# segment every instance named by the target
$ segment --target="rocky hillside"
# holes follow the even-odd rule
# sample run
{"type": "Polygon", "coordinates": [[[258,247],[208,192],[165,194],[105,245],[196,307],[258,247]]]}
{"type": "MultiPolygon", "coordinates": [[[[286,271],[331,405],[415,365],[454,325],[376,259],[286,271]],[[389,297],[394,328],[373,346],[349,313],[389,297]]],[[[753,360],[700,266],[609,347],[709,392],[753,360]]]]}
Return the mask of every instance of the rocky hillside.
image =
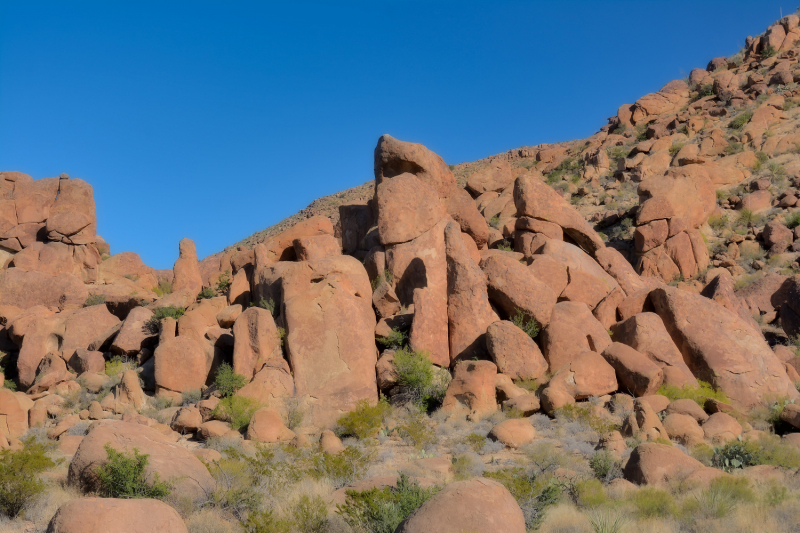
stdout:
{"type": "Polygon", "coordinates": [[[621,109],[594,136],[566,143],[518,148],[485,160],[452,166],[422,145],[381,136],[375,149],[374,182],[314,202],[307,210],[200,262],[193,241],[183,239],[173,270],[156,272],[132,252],[114,253],[98,235],[92,187],[67,175],[36,180],[17,171],[0,172],[0,450],[0,529],[8,532],[441,532],[628,531],[795,531],[800,504],[800,264],[800,87],[800,18],[792,14],[775,23],[732,58],[720,58],[621,109]]]}

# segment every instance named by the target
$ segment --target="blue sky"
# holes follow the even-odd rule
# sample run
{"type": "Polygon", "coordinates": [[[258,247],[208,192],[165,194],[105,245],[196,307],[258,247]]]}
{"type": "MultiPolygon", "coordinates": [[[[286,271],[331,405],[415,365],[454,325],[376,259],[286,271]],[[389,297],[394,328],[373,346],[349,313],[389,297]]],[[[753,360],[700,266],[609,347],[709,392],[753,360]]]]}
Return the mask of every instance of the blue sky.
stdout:
{"type": "Polygon", "coordinates": [[[770,1],[508,2],[383,1],[359,2],[285,2],[11,1],[0,0],[0,170],[21,170],[38,179],[67,172],[94,185],[99,233],[112,245],[112,252],[135,251],[153,268],[171,268],[182,236],[194,239],[201,259],[304,208],[314,199],[371,180],[375,142],[382,133],[425,144],[451,163],[474,160],[520,146],[585,137],[596,131],[618,108],[720,55],[735,54],[747,35],[756,35],[796,4],[770,1]]]}

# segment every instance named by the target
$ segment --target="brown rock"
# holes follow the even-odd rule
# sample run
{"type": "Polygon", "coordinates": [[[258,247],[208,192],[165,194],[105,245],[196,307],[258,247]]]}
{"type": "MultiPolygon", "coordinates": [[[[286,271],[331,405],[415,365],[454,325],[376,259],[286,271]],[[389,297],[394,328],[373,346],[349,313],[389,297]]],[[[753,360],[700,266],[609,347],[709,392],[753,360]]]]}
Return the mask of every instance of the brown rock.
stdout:
{"type": "Polygon", "coordinates": [[[322,235],[299,237],[293,241],[296,256],[298,261],[303,261],[319,259],[330,256],[342,255],[342,247],[337,239],[331,235],[324,234],[322,235]]]}
{"type": "Polygon", "coordinates": [[[518,448],[533,441],[537,432],[527,420],[521,419],[510,419],[502,422],[493,427],[489,434],[490,438],[500,442],[510,448],[518,448]]]}
{"type": "Polygon", "coordinates": [[[247,434],[247,439],[257,441],[270,443],[291,441],[295,436],[294,432],[285,426],[278,412],[273,409],[263,408],[255,412],[248,427],[247,434]]]}
{"type": "Polygon", "coordinates": [[[144,307],[138,307],[131,310],[127,317],[123,322],[119,331],[111,345],[111,352],[118,355],[130,356],[134,356],[140,352],[143,348],[152,346],[157,339],[157,336],[149,331],[146,326],[147,321],[153,316],[153,312],[144,307]]]}
{"type": "Polygon", "coordinates": [[[282,358],[273,358],[254,376],[253,380],[238,391],[237,395],[251,398],[263,405],[276,405],[284,398],[293,396],[295,391],[294,383],[288,363],[282,358]]]}
{"type": "Polygon", "coordinates": [[[216,320],[220,327],[225,328],[229,328],[233,327],[237,318],[243,313],[242,305],[238,304],[234,304],[226,307],[217,313],[216,320]]]}
{"type": "Polygon", "coordinates": [[[0,435],[2,435],[8,440],[21,438],[28,429],[28,411],[32,405],[24,407],[19,396],[10,390],[5,388],[0,388],[0,435]]]}
{"type": "Polygon", "coordinates": [[[666,409],[667,414],[678,414],[690,416],[699,423],[704,422],[709,416],[694,400],[688,399],[679,399],[671,402],[666,409]]]}
{"type": "Polygon", "coordinates": [[[379,316],[383,318],[389,317],[398,313],[401,308],[400,302],[391,284],[384,280],[378,284],[372,295],[372,302],[379,316]]]}
{"type": "Polygon", "coordinates": [[[67,244],[80,245],[94,243],[96,236],[96,213],[92,186],[80,179],[70,179],[68,180],[59,180],[58,194],[50,210],[46,225],[47,238],[52,241],[60,241],[67,244]]]}
{"type": "Polygon", "coordinates": [[[728,414],[722,412],[718,412],[709,416],[702,425],[702,429],[706,438],[716,444],[724,444],[739,437],[742,433],[742,427],[737,420],[728,414]]]}
{"type": "Polygon", "coordinates": [[[450,412],[460,409],[465,409],[471,413],[476,413],[479,417],[497,410],[497,405],[495,395],[495,378],[497,371],[495,364],[489,361],[461,361],[456,364],[453,378],[448,387],[442,406],[443,412],[450,412]]]}
{"type": "Polygon", "coordinates": [[[532,272],[522,264],[509,257],[493,254],[483,258],[480,265],[487,277],[489,298],[493,301],[509,316],[515,315],[518,310],[533,318],[543,327],[550,323],[551,317],[557,296],[550,287],[535,278],[532,272]]]}
{"type": "Polygon", "coordinates": [[[781,412],[780,417],[783,421],[787,423],[796,428],[800,429],[800,405],[790,403],[785,406],[781,412]]]}
{"type": "Polygon", "coordinates": [[[324,453],[331,455],[336,455],[345,449],[345,448],[340,439],[330,430],[324,430],[321,435],[319,443],[320,445],[320,450],[324,453]]]}
{"type": "Polygon", "coordinates": [[[565,266],[549,256],[545,255],[534,255],[528,269],[531,270],[535,278],[550,287],[556,295],[560,295],[564,290],[569,282],[569,277],[565,266]]]}
{"type": "Polygon", "coordinates": [[[704,434],[697,421],[692,416],[677,413],[667,414],[662,423],[669,437],[687,446],[693,446],[703,442],[704,434]]]}
{"type": "Polygon", "coordinates": [[[445,216],[445,212],[437,196],[436,192],[411,174],[405,173],[380,182],[376,188],[376,194],[378,214],[378,228],[381,244],[385,245],[408,242],[418,237],[429,230],[445,216]]]}
{"type": "Polygon", "coordinates": [[[262,261],[256,259],[256,263],[265,266],[280,261],[294,261],[296,257],[294,245],[294,241],[299,238],[321,235],[333,235],[334,231],[331,220],[324,216],[318,215],[306,219],[261,243],[254,248],[256,258],[261,257],[262,261]]]}
{"type": "Polygon", "coordinates": [[[476,208],[475,203],[470,196],[465,190],[458,188],[454,188],[449,196],[442,199],[443,206],[455,222],[459,224],[461,230],[471,237],[478,248],[482,248],[488,241],[489,228],[485,219],[476,208]]]}
{"type": "Polygon", "coordinates": [[[505,533],[522,533],[526,531],[524,518],[520,507],[505,487],[495,481],[482,478],[452,483],[425,503],[398,527],[397,533],[426,533],[434,531],[468,531],[476,533],[495,533],[501,531],[505,533]]]}
{"type": "MultiPolygon", "coordinates": [[[[236,320],[233,327],[234,342],[233,359],[233,368],[235,373],[245,376],[249,381],[280,348],[280,340],[275,322],[270,312],[259,307],[249,307],[236,320]]],[[[281,357],[282,353],[277,353],[276,357],[281,357]]]]}
{"type": "Polygon", "coordinates": [[[594,317],[585,304],[578,302],[559,302],[553,308],[550,325],[545,328],[542,333],[542,350],[548,362],[551,371],[555,371],[571,361],[580,354],[587,351],[602,351],[611,344],[611,340],[606,330],[594,317]]]}
{"type": "Polygon", "coordinates": [[[692,164],[669,169],[664,176],[658,175],[647,178],[640,183],[638,191],[642,207],[637,215],[637,223],[642,224],[655,218],[671,218],[675,216],[682,218],[690,228],[696,228],[706,221],[716,205],[716,194],[714,185],[703,165],[692,164]],[[650,209],[645,209],[645,204],[655,198],[661,198],[660,202],[667,202],[672,208],[671,212],[667,210],[660,211],[662,216],[648,215],[650,209]]]}
{"type": "Polygon", "coordinates": [[[62,310],[76,309],[82,307],[88,296],[88,291],[80,278],[71,274],[62,274],[55,276],[34,271],[27,272],[14,268],[0,271],[0,305],[10,305],[25,309],[40,305],[50,308],[62,310]]]}
{"type": "Polygon", "coordinates": [[[653,394],[658,390],[663,381],[663,371],[646,356],[624,344],[615,341],[601,353],[605,359],[614,369],[621,388],[638,397],[653,394]]]}
{"type": "Polygon", "coordinates": [[[436,192],[436,197],[442,198],[449,197],[455,186],[455,178],[441,157],[420,144],[400,141],[388,135],[381,135],[375,150],[375,162],[374,166],[376,185],[380,185],[389,179],[404,173],[411,173],[420,181],[436,192]]]}
{"type": "Polygon", "coordinates": [[[762,235],[764,241],[764,245],[773,253],[783,253],[792,242],[794,237],[793,232],[778,220],[773,220],[765,225],[762,235]]]}
{"type": "Polygon", "coordinates": [[[642,443],[634,449],[624,469],[624,476],[627,480],[640,485],[663,485],[674,479],[679,479],[690,475],[703,467],[702,463],[680,451],[677,447],[655,443],[642,443]]]}
{"type": "Polygon", "coordinates": [[[512,323],[508,321],[497,321],[488,327],[486,335],[486,344],[489,352],[499,371],[513,379],[538,379],[546,373],[548,365],[536,343],[524,332],[512,323]]]}
{"type": "Polygon", "coordinates": [[[605,360],[600,354],[592,351],[586,351],[576,356],[567,364],[561,367],[554,375],[548,388],[559,387],[566,391],[571,397],[577,400],[586,399],[592,396],[601,396],[616,391],[618,387],[614,369],[605,360]]]}
{"type": "Polygon", "coordinates": [[[157,347],[154,353],[156,389],[158,393],[162,390],[178,393],[193,389],[199,389],[205,384],[208,374],[206,356],[202,346],[193,339],[183,336],[169,339],[157,347]]]}
{"type": "Polygon", "coordinates": [[[197,431],[202,424],[203,420],[199,409],[195,407],[183,407],[176,412],[170,423],[170,427],[175,431],[181,433],[197,431]]]}
{"type": "Polygon", "coordinates": [[[663,244],[666,240],[668,236],[669,230],[668,224],[666,220],[655,220],[643,225],[638,226],[634,233],[634,240],[636,251],[642,253],[646,252],[663,244]]]}
{"type": "Polygon", "coordinates": [[[187,533],[187,529],[179,514],[170,506],[158,500],[150,499],[81,498],[69,501],[60,507],[49,523],[47,533],[149,533],[157,531],[161,533],[187,533]]]}
{"type": "Polygon", "coordinates": [[[93,373],[103,371],[105,367],[105,359],[102,352],[96,351],[90,351],[83,349],[78,349],[69,361],[69,365],[76,373],[81,374],[85,372],[89,372],[93,373]]]}
{"type": "Polygon", "coordinates": [[[203,287],[202,278],[200,272],[195,244],[191,239],[185,238],[179,242],[179,257],[176,261],[173,268],[173,275],[172,290],[175,292],[183,290],[187,290],[195,295],[199,293],[203,287]]]}
{"type": "Polygon", "coordinates": [[[613,248],[606,247],[598,250],[595,254],[595,258],[600,266],[616,281],[627,296],[629,296],[638,291],[644,290],[646,286],[630,264],[620,252],[613,248]]]}

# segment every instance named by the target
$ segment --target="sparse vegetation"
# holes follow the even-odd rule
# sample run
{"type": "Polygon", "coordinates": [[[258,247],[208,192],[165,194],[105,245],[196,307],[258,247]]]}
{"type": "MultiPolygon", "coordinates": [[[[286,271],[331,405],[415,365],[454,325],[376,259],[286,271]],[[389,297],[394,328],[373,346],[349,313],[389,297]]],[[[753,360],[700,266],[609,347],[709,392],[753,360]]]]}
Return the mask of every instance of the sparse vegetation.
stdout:
{"type": "Polygon", "coordinates": [[[274,299],[270,298],[271,299],[265,299],[261,297],[256,305],[268,311],[274,316],[275,314],[276,305],[274,299]]]}
{"type": "Polygon", "coordinates": [[[532,317],[530,317],[520,309],[516,309],[515,313],[511,318],[512,323],[526,333],[530,338],[534,339],[538,335],[540,328],[536,320],[532,317]]]}
{"type": "Polygon", "coordinates": [[[153,314],[146,323],[145,326],[148,331],[155,334],[159,333],[161,320],[168,318],[179,319],[185,312],[184,308],[172,306],[158,307],[153,312],[153,314]]]}
{"type": "Polygon", "coordinates": [[[255,413],[261,406],[256,400],[248,397],[234,395],[234,396],[223,397],[212,413],[212,415],[215,419],[230,422],[232,430],[239,431],[246,429],[255,413]]]}
{"type": "Polygon", "coordinates": [[[89,293],[89,295],[84,303],[84,307],[89,307],[106,303],[106,296],[103,294],[89,293]]]}
{"type": "Polygon", "coordinates": [[[155,292],[157,296],[162,297],[168,294],[172,294],[172,282],[165,280],[159,280],[158,285],[152,289],[154,293],[155,292]]]}
{"type": "Polygon", "coordinates": [[[741,130],[749,122],[752,117],[752,111],[742,111],[733,119],[729,122],[728,127],[735,130],[741,130]]]}
{"type": "Polygon", "coordinates": [[[401,331],[397,328],[392,328],[390,333],[387,337],[378,338],[377,342],[387,349],[398,350],[403,348],[406,344],[407,340],[407,336],[405,332],[401,331]]]}
{"type": "Polygon", "coordinates": [[[224,398],[232,396],[240,389],[246,385],[248,381],[244,376],[235,373],[232,367],[227,363],[222,363],[218,368],[216,377],[214,383],[217,389],[224,398]]]}
{"type": "Polygon", "coordinates": [[[663,385],[658,391],[658,393],[667,397],[672,401],[679,399],[692,399],[702,407],[705,403],[707,399],[714,399],[725,403],[730,402],[723,391],[717,390],[710,384],[704,381],[698,380],[698,386],[685,385],[681,387],[677,387],[673,385],[663,385]]]}
{"type": "Polygon", "coordinates": [[[389,269],[385,269],[383,272],[374,279],[373,279],[371,283],[373,291],[384,281],[391,285],[393,282],[393,274],[389,269]]]}
{"type": "Polygon", "coordinates": [[[198,300],[214,298],[217,295],[215,290],[213,288],[209,287],[205,287],[198,293],[197,298],[198,300]]]}
{"type": "Polygon", "coordinates": [[[145,498],[164,499],[169,495],[172,489],[171,483],[160,480],[157,472],[153,474],[152,481],[148,481],[146,470],[148,463],[148,455],[139,453],[138,449],[134,449],[132,453],[115,450],[110,444],[106,444],[107,462],[96,469],[100,485],[100,493],[102,497],[119,498],[145,498]]]}
{"type": "Polygon", "coordinates": [[[216,288],[217,294],[223,294],[228,291],[232,283],[231,277],[231,273],[230,268],[221,273],[218,277],[216,288]]]}
{"type": "Polygon", "coordinates": [[[428,412],[441,403],[450,380],[450,373],[445,369],[438,369],[431,363],[427,352],[412,352],[406,349],[396,351],[394,358],[394,363],[398,373],[398,382],[405,390],[414,403],[415,403],[428,412]]]}
{"type": "Polygon", "coordinates": [[[763,59],[769,58],[774,56],[778,53],[777,52],[776,48],[771,45],[766,45],[768,46],[765,46],[761,53],[762,60],[763,59]]]}
{"type": "Polygon", "coordinates": [[[344,436],[353,436],[359,439],[363,439],[376,436],[383,424],[384,417],[388,414],[390,407],[387,401],[382,397],[375,406],[371,405],[367,400],[360,400],[353,411],[341,417],[338,421],[338,429],[337,433],[344,436]]]}
{"type": "Polygon", "coordinates": [[[22,510],[45,490],[45,483],[40,479],[40,475],[47,470],[57,465],[47,454],[54,446],[50,444],[45,444],[34,438],[28,438],[23,443],[23,447],[17,451],[8,449],[0,451],[0,510],[2,514],[10,518],[16,518],[22,510]]]}

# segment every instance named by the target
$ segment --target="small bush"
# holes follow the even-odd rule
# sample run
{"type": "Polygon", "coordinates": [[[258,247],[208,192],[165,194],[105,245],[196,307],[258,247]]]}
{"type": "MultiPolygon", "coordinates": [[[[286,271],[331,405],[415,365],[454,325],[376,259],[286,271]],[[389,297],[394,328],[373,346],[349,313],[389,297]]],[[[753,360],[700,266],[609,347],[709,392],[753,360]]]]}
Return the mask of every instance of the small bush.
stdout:
{"type": "Polygon", "coordinates": [[[100,483],[100,495],[104,497],[119,498],[145,498],[164,499],[171,493],[172,485],[168,482],[164,482],[160,480],[158,473],[154,473],[152,482],[148,483],[146,471],[149,455],[140,453],[135,447],[132,454],[115,450],[109,443],[105,445],[108,462],[95,469],[100,483]]]}
{"type": "Polygon", "coordinates": [[[672,401],[679,399],[691,399],[703,407],[707,399],[714,399],[726,403],[730,401],[722,390],[717,390],[710,384],[704,381],[698,380],[698,386],[685,385],[682,387],[667,385],[663,385],[658,391],[658,393],[667,397],[672,401]]]}
{"type": "Polygon", "coordinates": [[[385,269],[385,270],[374,279],[373,279],[371,283],[373,291],[377,288],[377,286],[384,281],[390,284],[394,283],[393,282],[393,274],[389,269],[385,269]]]}
{"type": "Polygon", "coordinates": [[[665,518],[674,513],[675,507],[672,496],[665,490],[649,487],[645,487],[633,493],[631,500],[635,506],[638,515],[643,518],[665,518]]]}
{"type": "Polygon", "coordinates": [[[216,292],[213,288],[209,287],[204,287],[198,294],[196,298],[197,300],[214,298],[216,296],[216,292]]]}
{"type": "Polygon", "coordinates": [[[611,453],[605,450],[602,450],[595,453],[591,458],[589,462],[590,467],[594,473],[596,478],[606,483],[622,476],[621,469],[619,463],[611,453]]]}
{"type": "Polygon", "coordinates": [[[589,521],[594,533],[621,533],[625,528],[628,522],[623,514],[607,511],[594,509],[588,514],[589,521]]]}
{"type": "Polygon", "coordinates": [[[390,334],[386,337],[377,339],[377,342],[387,349],[399,350],[405,346],[407,339],[407,335],[402,331],[396,328],[392,328],[390,334]]]}
{"type": "Polygon", "coordinates": [[[495,229],[500,230],[500,220],[499,215],[494,215],[489,221],[489,226],[495,229]]]}
{"type": "Polygon", "coordinates": [[[713,88],[713,84],[709,83],[710,84],[705,84],[701,86],[698,90],[698,95],[700,98],[713,95],[714,93],[713,88]]]}
{"type": "Polygon", "coordinates": [[[247,518],[241,521],[246,533],[292,533],[292,523],[287,520],[278,518],[273,511],[268,509],[259,511],[254,510],[247,513],[247,518]]]}
{"type": "Polygon", "coordinates": [[[105,363],[105,371],[106,375],[113,378],[123,372],[129,367],[126,360],[119,356],[115,356],[105,363]]]}
{"type": "Polygon", "coordinates": [[[785,216],[784,223],[789,229],[794,229],[800,225],[800,212],[796,212],[794,213],[790,213],[785,216]]]}
{"type": "Polygon", "coordinates": [[[450,373],[445,369],[437,369],[430,361],[428,354],[420,351],[414,352],[404,349],[396,351],[394,358],[394,363],[398,373],[398,382],[415,403],[428,412],[443,401],[450,378],[450,373]]]}
{"type": "Polygon", "coordinates": [[[84,304],[84,307],[89,307],[106,303],[106,295],[102,294],[89,293],[89,295],[84,304]]]}
{"type": "Polygon", "coordinates": [[[724,152],[728,155],[733,155],[744,151],[744,145],[739,142],[731,141],[724,147],[724,152]]]}
{"type": "Polygon", "coordinates": [[[505,239],[497,244],[497,249],[502,251],[506,251],[510,252],[513,251],[513,247],[511,242],[506,239],[505,239]]]}
{"type": "Polygon", "coordinates": [[[601,482],[597,479],[588,479],[576,483],[577,502],[581,507],[590,508],[594,508],[607,502],[607,498],[601,482]]]}
{"type": "Polygon", "coordinates": [[[288,428],[293,430],[302,425],[306,415],[306,411],[302,406],[301,399],[294,397],[284,399],[284,407],[286,411],[286,425],[288,428]]]}
{"type": "Polygon", "coordinates": [[[764,59],[772,57],[776,55],[777,54],[777,50],[774,46],[770,45],[768,45],[762,50],[761,55],[762,59],[764,59]]]}
{"type": "Polygon", "coordinates": [[[235,373],[232,367],[227,363],[222,363],[218,368],[214,383],[223,398],[230,397],[247,384],[247,379],[243,376],[235,373]]]}
{"type": "Polygon", "coordinates": [[[685,146],[685,143],[674,143],[670,146],[669,151],[670,155],[674,156],[675,155],[685,146]]]}
{"type": "Polygon", "coordinates": [[[374,458],[374,452],[363,450],[353,446],[347,446],[344,450],[334,455],[322,453],[317,454],[312,458],[311,465],[308,471],[310,475],[316,479],[328,479],[336,489],[355,482],[365,477],[374,458]]]}
{"type": "Polygon", "coordinates": [[[321,497],[316,494],[313,498],[304,494],[295,502],[292,514],[296,528],[301,533],[324,533],[327,526],[327,509],[325,503],[321,497]]]}
{"type": "Polygon", "coordinates": [[[745,111],[737,115],[730,123],[729,121],[728,127],[735,130],[740,130],[749,122],[753,115],[752,111],[745,111]]]}
{"type": "Polygon", "coordinates": [[[182,405],[187,406],[191,404],[196,404],[201,400],[202,396],[200,389],[191,389],[182,392],[182,405]]]}
{"type": "Polygon", "coordinates": [[[476,433],[472,433],[464,438],[464,442],[474,450],[478,454],[483,448],[487,441],[487,438],[484,436],[476,433]]]}
{"type": "Polygon", "coordinates": [[[475,455],[464,454],[460,455],[454,455],[451,459],[451,468],[453,472],[454,478],[456,481],[469,479],[473,477],[473,473],[476,470],[477,462],[473,457],[475,455]]]}
{"type": "Polygon", "coordinates": [[[360,400],[357,404],[354,410],[341,417],[338,421],[339,433],[344,436],[354,436],[360,439],[376,436],[383,424],[384,417],[388,414],[390,407],[385,398],[381,398],[379,402],[373,406],[369,404],[368,400],[360,400]]]}
{"type": "Polygon", "coordinates": [[[591,405],[587,403],[577,404],[568,404],[555,411],[557,416],[565,419],[571,421],[579,422],[584,425],[602,435],[608,434],[620,428],[617,423],[596,416],[591,413],[591,405]]]}
{"type": "Polygon", "coordinates": [[[159,333],[161,320],[165,318],[172,318],[176,320],[180,318],[185,313],[185,309],[183,308],[172,306],[168,306],[164,307],[161,307],[154,310],[152,315],[145,325],[146,329],[151,333],[155,334],[159,333]]]}
{"type": "Polygon", "coordinates": [[[229,269],[219,274],[217,284],[216,291],[221,294],[225,293],[230,287],[232,283],[231,276],[231,272],[229,269]]]}
{"type": "Polygon", "coordinates": [[[412,481],[405,475],[401,474],[395,487],[374,488],[359,492],[350,490],[346,491],[346,501],[344,505],[339,505],[336,512],[344,518],[345,522],[358,531],[367,531],[373,533],[394,533],[402,521],[429,499],[440,489],[436,486],[424,489],[412,481]]]}
{"type": "Polygon", "coordinates": [[[172,293],[172,283],[168,281],[164,280],[160,280],[157,286],[153,288],[153,292],[154,292],[160,297],[167,295],[172,293]]]}
{"type": "Polygon", "coordinates": [[[743,208],[739,213],[737,220],[737,223],[746,227],[751,227],[758,224],[762,218],[755,214],[751,209],[743,208]]]}
{"type": "Polygon", "coordinates": [[[437,439],[434,430],[429,427],[427,423],[427,417],[421,413],[416,415],[412,415],[407,421],[398,428],[403,436],[418,450],[425,450],[436,442],[437,439]]]}
{"type": "Polygon", "coordinates": [[[512,318],[511,316],[511,321],[531,338],[535,338],[538,334],[540,329],[539,325],[534,318],[529,316],[521,310],[517,308],[512,318]]]}
{"type": "Polygon", "coordinates": [[[212,413],[212,416],[216,419],[229,422],[233,430],[240,431],[244,429],[248,426],[253,415],[261,406],[258,402],[251,398],[242,396],[229,396],[222,399],[212,413]]]}
{"type": "Polygon", "coordinates": [[[43,472],[53,467],[57,464],[46,455],[54,446],[39,442],[34,437],[30,437],[23,442],[23,448],[16,451],[6,450],[0,451],[0,512],[10,518],[15,518],[22,510],[45,490],[45,484],[38,476],[43,472]]]}

